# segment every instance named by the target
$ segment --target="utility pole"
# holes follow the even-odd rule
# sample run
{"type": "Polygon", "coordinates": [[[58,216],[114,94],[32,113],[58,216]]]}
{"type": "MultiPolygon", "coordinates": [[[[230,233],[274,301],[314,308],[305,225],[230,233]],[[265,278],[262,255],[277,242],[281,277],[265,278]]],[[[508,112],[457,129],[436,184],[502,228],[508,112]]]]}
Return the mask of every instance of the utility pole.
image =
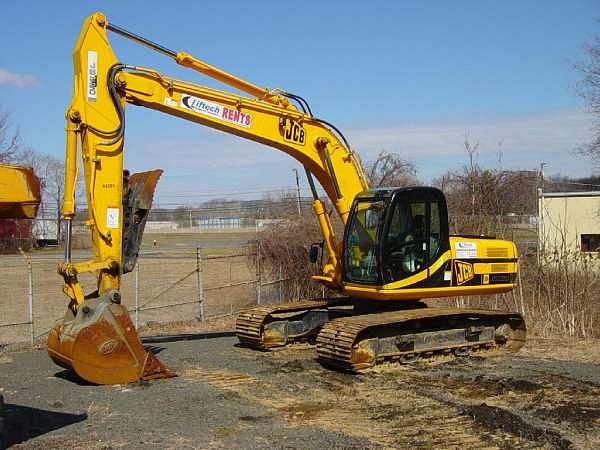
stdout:
{"type": "Polygon", "coordinates": [[[542,161],[540,163],[539,182],[539,186],[537,190],[538,200],[538,245],[537,258],[539,264],[541,255],[545,252],[545,235],[544,212],[544,167],[548,164],[542,161]]]}
{"type": "Polygon", "coordinates": [[[297,208],[298,214],[300,217],[301,213],[301,205],[300,194],[299,177],[298,172],[296,168],[294,168],[292,169],[295,174],[297,190],[297,208]]]}
{"type": "Polygon", "coordinates": [[[542,190],[543,192],[544,186],[544,167],[548,164],[542,161],[540,163],[540,187],[542,190]]]}

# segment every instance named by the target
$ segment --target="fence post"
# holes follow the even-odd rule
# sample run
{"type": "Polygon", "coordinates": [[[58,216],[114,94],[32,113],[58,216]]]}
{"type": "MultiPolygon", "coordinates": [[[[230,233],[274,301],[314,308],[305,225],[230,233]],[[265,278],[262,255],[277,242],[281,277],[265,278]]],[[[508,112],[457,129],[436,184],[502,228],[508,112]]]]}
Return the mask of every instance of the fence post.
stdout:
{"type": "Polygon", "coordinates": [[[140,269],[139,258],[138,261],[136,265],[135,278],[135,297],[134,295],[135,301],[135,325],[136,329],[139,329],[139,275],[140,269]]]}
{"type": "Polygon", "coordinates": [[[201,251],[201,247],[196,247],[196,270],[197,292],[197,297],[198,307],[196,315],[196,318],[201,321],[204,321],[203,291],[202,276],[202,268],[201,251]]]}
{"type": "Polygon", "coordinates": [[[257,270],[257,304],[261,305],[261,289],[262,285],[261,274],[260,251],[260,242],[257,242],[257,264],[256,262],[257,270]]]}
{"type": "Polygon", "coordinates": [[[31,258],[27,256],[28,285],[28,306],[29,310],[30,334],[30,344],[33,349],[35,342],[35,335],[33,313],[33,273],[32,269],[31,258]]]}

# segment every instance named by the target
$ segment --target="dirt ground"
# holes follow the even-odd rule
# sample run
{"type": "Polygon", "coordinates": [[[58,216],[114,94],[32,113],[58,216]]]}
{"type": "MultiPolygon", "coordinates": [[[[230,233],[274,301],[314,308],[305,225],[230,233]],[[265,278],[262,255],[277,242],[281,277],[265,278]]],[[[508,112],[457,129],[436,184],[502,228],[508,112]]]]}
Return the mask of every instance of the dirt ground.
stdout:
{"type": "MultiPolygon", "coordinates": [[[[408,365],[388,364],[358,375],[333,372],[318,365],[313,346],[302,344],[270,352],[259,352],[237,346],[237,339],[226,332],[200,332],[144,338],[147,346],[180,375],[174,379],[123,386],[89,386],[50,362],[44,351],[4,354],[0,359],[0,383],[6,404],[7,445],[25,449],[68,448],[102,449],[115,448],[317,448],[574,448],[591,449],[600,447],[600,341],[575,342],[531,339],[517,355],[488,358],[440,359],[408,365]]],[[[214,325],[214,329],[228,326],[226,321],[214,325]]]]}

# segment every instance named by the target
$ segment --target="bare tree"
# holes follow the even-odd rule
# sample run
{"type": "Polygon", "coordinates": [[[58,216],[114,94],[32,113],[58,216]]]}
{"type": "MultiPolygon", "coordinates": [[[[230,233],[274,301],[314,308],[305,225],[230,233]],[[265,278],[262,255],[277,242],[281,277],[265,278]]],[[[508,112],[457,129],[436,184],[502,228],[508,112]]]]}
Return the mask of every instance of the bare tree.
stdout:
{"type": "Polygon", "coordinates": [[[479,142],[477,141],[473,143],[470,141],[470,137],[468,131],[465,134],[464,144],[465,150],[469,158],[469,166],[465,170],[465,175],[468,179],[467,181],[471,188],[471,209],[472,215],[475,215],[475,188],[477,176],[480,170],[475,160],[478,155],[479,151],[479,142]]]}
{"type": "Polygon", "coordinates": [[[371,187],[404,187],[418,184],[416,176],[417,171],[414,163],[406,159],[402,158],[399,154],[389,152],[382,150],[374,161],[366,164],[365,173],[371,187]]]}
{"type": "Polygon", "coordinates": [[[10,121],[9,114],[4,112],[0,112],[0,162],[14,162],[14,159],[19,149],[19,131],[14,129],[10,121]]]}
{"type": "Polygon", "coordinates": [[[534,214],[536,210],[536,194],[537,172],[533,171],[508,171],[501,168],[493,169],[483,168],[478,164],[476,159],[479,151],[479,145],[477,141],[473,142],[467,133],[465,137],[464,145],[468,161],[459,171],[449,171],[434,181],[434,184],[443,190],[447,200],[450,218],[450,224],[453,232],[466,233],[502,235],[506,230],[505,223],[507,214],[519,216],[534,214]]]}
{"type": "Polygon", "coordinates": [[[46,234],[52,229],[56,234],[56,240],[60,239],[61,204],[63,195],[64,175],[64,166],[62,161],[50,155],[39,153],[32,149],[27,149],[17,153],[14,158],[21,164],[32,167],[41,182],[42,198],[39,210],[38,217],[48,220],[51,218],[56,223],[56,227],[44,227],[43,233],[46,234]]]}
{"type": "Polygon", "coordinates": [[[583,47],[586,53],[586,59],[580,62],[575,65],[576,70],[582,75],[582,79],[577,83],[577,92],[585,101],[591,113],[594,117],[593,132],[593,136],[591,142],[584,144],[581,148],[581,153],[590,158],[596,165],[600,165],[600,37],[597,37],[583,47]]]}

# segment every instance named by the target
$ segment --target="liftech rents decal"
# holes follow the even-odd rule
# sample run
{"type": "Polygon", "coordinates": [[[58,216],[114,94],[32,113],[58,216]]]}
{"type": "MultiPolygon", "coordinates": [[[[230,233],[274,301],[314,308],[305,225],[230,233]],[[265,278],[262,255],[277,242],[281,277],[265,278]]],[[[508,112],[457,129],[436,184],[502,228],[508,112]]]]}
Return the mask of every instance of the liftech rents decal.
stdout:
{"type": "Polygon", "coordinates": [[[88,51],[87,56],[87,101],[96,101],[97,95],[97,52],[93,51],[88,51]]]}
{"type": "Polygon", "coordinates": [[[183,95],[181,98],[181,106],[191,110],[205,115],[214,117],[224,121],[248,128],[251,126],[252,116],[235,109],[200,98],[189,95],[183,95]]]}

